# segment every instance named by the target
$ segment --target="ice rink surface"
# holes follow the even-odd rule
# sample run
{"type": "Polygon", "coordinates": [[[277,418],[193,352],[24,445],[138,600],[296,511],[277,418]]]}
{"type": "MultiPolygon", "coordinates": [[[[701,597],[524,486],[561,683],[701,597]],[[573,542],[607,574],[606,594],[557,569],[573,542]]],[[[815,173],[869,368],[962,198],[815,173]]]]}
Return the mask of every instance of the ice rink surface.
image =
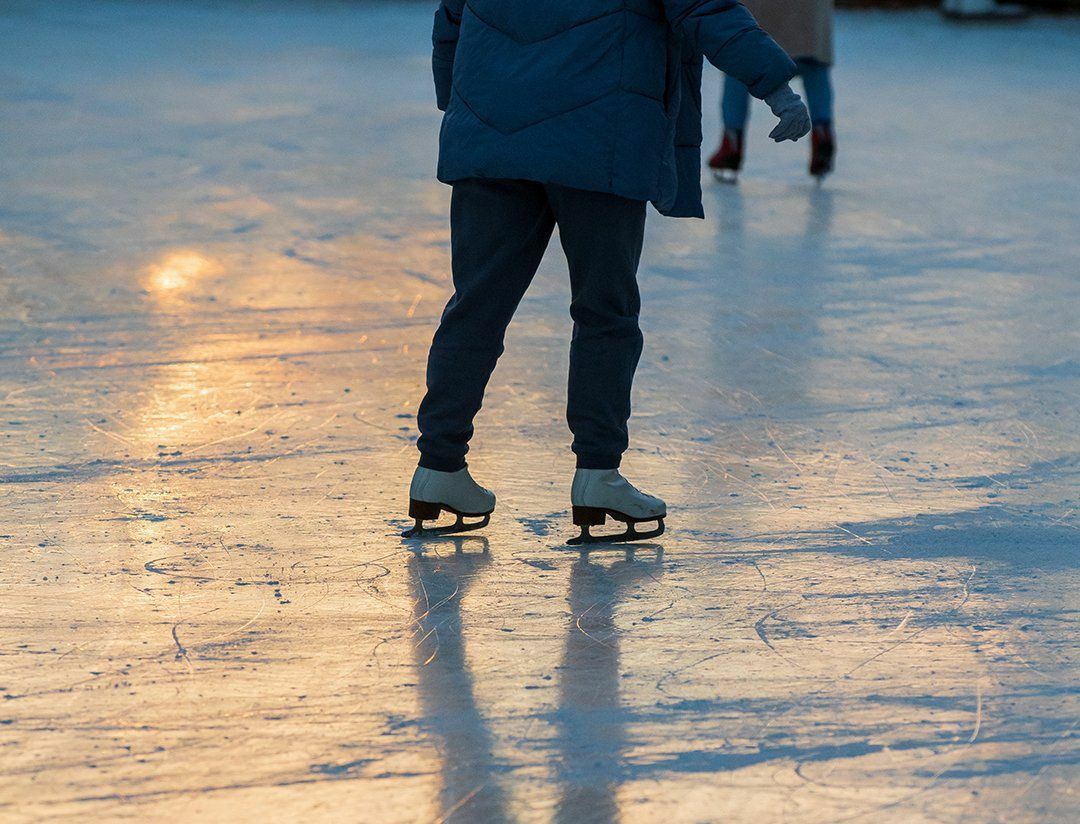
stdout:
{"type": "MultiPolygon", "coordinates": [[[[772,118],[756,106],[744,179],[736,188],[706,183],[706,222],[651,217],[642,275],[646,348],[637,384],[627,476],[669,501],[669,532],[655,544],[582,555],[566,547],[571,459],[562,413],[569,330],[567,277],[556,245],[522,308],[478,423],[471,468],[501,499],[488,531],[423,547],[401,540],[426,347],[448,292],[448,189],[432,179],[438,122],[428,75],[429,4],[13,2],[0,5],[0,746],[0,821],[189,820],[432,822],[1064,822],[1077,820],[1077,622],[1080,185],[1080,20],[1045,17],[1015,28],[947,26],[934,14],[843,13],[838,18],[838,173],[818,189],[805,176],[806,146],[767,143],[772,118]]],[[[708,73],[706,100],[718,98],[718,74],[708,73]]],[[[708,106],[708,150],[718,127],[708,106]]]]}

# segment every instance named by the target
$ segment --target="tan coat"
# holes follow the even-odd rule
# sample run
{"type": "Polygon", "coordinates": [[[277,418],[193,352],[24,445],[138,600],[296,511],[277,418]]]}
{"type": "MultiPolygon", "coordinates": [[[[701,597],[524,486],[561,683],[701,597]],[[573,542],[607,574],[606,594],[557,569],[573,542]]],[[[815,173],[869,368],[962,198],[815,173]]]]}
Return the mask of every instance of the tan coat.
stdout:
{"type": "Polygon", "coordinates": [[[792,58],[814,58],[828,65],[833,63],[833,39],[832,34],[833,0],[743,0],[744,4],[752,13],[762,28],[769,33],[792,58]]]}

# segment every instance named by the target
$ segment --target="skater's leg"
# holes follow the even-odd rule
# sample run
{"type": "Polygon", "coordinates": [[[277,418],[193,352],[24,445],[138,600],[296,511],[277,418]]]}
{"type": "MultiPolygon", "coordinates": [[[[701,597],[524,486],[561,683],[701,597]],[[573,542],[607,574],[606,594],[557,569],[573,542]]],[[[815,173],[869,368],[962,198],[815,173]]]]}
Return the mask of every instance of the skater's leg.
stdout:
{"type": "Polygon", "coordinates": [[[721,105],[721,112],[724,127],[719,148],[709,157],[708,164],[719,181],[733,183],[736,179],[736,174],[742,167],[744,148],[744,132],[749,113],[750,96],[746,85],[731,76],[725,76],[721,105]]]}
{"type": "Polygon", "coordinates": [[[572,299],[570,311],[574,324],[570,355],[567,419],[574,436],[573,447],[579,468],[606,469],[617,468],[628,443],[627,421],[629,417],[632,380],[642,348],[642,337],[638,324],[640,301],[636,277],[642,246],[647,204],[608,194],[551,186],[547,187],[559,227],[560,239],[569,263],[572,299]]]}
{"type": "Polygon", "coordinates": [[[543,185],[524,181],[468,180],[454,184],[451,207],[452,265],[455,292],[445,308],[428,356],[427,393],[418,411],[420,466],[444,472],[455,472],[464,466],[475,415],[479,411],[488,380],[503,349],[504,332],[538,267],[555,225],[543,185]]]}
{"type": "Polygon", "coordinates": [[[820,180],[833,171],[835,161],[836,143],[833,127],[833,92],[830,75],[830,68],[819,61],[809,58],[796,59],[796,64],[803,81],[808,107],[813,125],[809,169],[809,173],[820,180]]]}
{"type": "Polygon", "coordinates": [[[816,126],[832,124],[833,119],[833,93],[829,66],[813,59],[807,58],[799,58],[796,63],[803,82],[812,123],[816,126]]]}
{"type": "Polygon", "coordinates": [[[724,130],[744,131],[749,116],[750,98],[749,90],[745,84],[729,75],[725,75],[721,105],[721,110],[724,130]]]}

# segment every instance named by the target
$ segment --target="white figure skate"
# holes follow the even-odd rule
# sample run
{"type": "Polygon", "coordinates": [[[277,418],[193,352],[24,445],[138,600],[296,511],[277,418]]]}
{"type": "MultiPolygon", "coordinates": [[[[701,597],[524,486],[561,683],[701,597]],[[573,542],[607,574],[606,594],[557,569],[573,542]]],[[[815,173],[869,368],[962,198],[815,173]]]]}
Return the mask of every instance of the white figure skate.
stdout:
{"type": "Polygon", "coordinates": [[[571,545],[594,543],[614,543],[654,538],[663,534],[667,507],[664,502],[635,488],[615,469],[600,470],[578,469],[575,474],[571,491],[573,523],[581,527],[581,534],[567,542],[571,545]],[[612,535],[591,535],[590,528],[604,524],[608,516],[625,523],[627,527],[623,533],[612,535]],[[657,527],[646,531],[637,531],[636,524],[656,521],[657,527]]]}
{"type": "Polygon", "coordinates": [[[482,528],[488,524],[496,502],[495,494],[475,483],[466,466],[455,472],[443,472],[417,466],[410,487],[409,516],[415,520],[414,526],[403,533],[401,537],[418,537],[463,532],[482,528]],[[444,526],[423,527],[424,520],[437,520],[444,509],[457,517],[455,523],[444,526]],[[465,522],[465,518],[482,520],[465,522]]]}

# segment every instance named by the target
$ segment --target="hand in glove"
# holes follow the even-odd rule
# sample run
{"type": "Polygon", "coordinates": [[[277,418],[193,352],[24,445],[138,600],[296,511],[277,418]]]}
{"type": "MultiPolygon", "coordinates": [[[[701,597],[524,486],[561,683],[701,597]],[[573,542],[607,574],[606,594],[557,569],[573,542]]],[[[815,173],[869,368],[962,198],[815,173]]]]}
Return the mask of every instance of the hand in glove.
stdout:
{"type": "Polygon", "coordinates": [[[807,134],[811,128],[811,123],[808,111],[799,95],[794,92],[789,84],[785,84],[764,98],[773,113],[780,121],[768,136],[777,142],[788,140],[796,141],[807,134]]]}

